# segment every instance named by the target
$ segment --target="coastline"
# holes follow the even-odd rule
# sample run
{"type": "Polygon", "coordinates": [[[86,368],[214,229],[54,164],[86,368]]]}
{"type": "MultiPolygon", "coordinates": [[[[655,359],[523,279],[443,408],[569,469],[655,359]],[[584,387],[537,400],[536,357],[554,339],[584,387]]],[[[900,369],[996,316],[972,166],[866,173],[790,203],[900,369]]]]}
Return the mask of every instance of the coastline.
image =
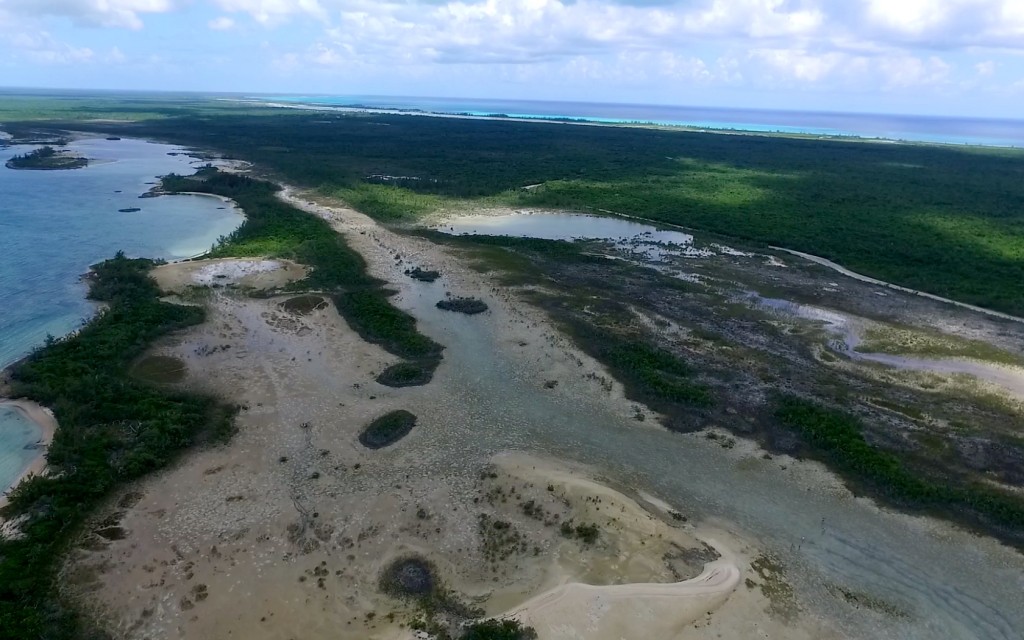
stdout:
{"type": "Polygon", "coordinates": [[[47,464],[45,454],[54,437],[58,424],[51,410],[35,402],[25,399],[0,399],[0,405],[12,408],[26,419],[32,422],[41,430],[41,435],[36,444],[37,455],[8,487],[4,487],[0,496],[0,509],[8,504],[7,493],[14,488],[30,475],[42,474],[46,469],[47,464]]]}
{"type": "Polygon", "coordinates": [[[456,112],[414,108],[333,104],[283,99],[261,98],[229,99],[221,98],[225,101],[274,108],[393,115],[420,116],[442,118],[580,125],[652,129],[725,135],[740,135],[848,142],[965,148],[1004,149],[1021,150],[1020,142],[1003,140],[997,141],[889,137],[885,134],[873,135],[851,131],[802,130],[792,125],[755,125],[751,123],[720,123],[611,118],[596,116],[573,116],[492,113],[465,111],[456,112]]]}

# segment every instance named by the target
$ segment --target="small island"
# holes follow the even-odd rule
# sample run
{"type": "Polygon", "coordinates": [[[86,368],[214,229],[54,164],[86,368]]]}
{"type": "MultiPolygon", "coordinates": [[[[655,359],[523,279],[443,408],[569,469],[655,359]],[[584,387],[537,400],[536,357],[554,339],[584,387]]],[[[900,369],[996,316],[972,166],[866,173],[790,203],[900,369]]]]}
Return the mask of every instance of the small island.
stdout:
{"type": "Polygon", "coordinates": [[[88,159],[84,157],[58,150],[50,146],[44,146],[40,148],[22,155],[16,155],[5,163],[7,168],[14,169],[57,170],[85,168],[88,164],[88,159]]]}

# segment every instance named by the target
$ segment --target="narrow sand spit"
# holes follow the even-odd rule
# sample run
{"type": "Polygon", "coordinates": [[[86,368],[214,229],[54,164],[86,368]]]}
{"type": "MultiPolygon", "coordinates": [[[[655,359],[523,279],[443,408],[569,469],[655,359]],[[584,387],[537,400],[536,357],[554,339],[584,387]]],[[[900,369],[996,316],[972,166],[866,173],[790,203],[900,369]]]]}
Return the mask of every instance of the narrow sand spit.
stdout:
{"type": "Polygon", "coordinates": [[[575,583],[560,586],[532,599],[500,617],[514,618],[537,629],[541,637],[553,640],[618,640],[622,638],[680,638],[697,621],[723,603],[741,582],[741,571],[728,561],[717,561],[706,565],[704,573],[693,579],[671,584],[635,584],[598,586],[575,583]]]}
{"type": "MultiPolygon", "coordinates": [[[[19,477],[15,479],[10,488],[17,486],[23,479],[30,475],[43,473],[46,468],[45,452],[52,440],[58,426],[53,414],[49,409],[31,401],[26,400],[0,399],[0,405],[13,408],[29,420],[36,424],[42,432],[38,443],[38,455],[19,477]]],[[[0,507],[7,505],[6,488],[0,496],[0,507]]]]}

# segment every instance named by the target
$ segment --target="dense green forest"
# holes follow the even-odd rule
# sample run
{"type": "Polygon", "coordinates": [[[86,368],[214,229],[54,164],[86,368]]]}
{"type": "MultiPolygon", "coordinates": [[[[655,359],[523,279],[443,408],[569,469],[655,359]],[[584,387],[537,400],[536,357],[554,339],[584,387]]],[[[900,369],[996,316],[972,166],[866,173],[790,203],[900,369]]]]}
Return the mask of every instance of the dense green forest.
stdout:
{"type": "Polygon", "coordinates": [[[23,517],[23,537],[0,540],[0,638],[90,638],[74,612],[65,607],[56,593],[57,571],[61,554],[91,512],[116,486],[166,465],[177,453],[200,440],[222,438],[230,433],[232,411],[209,397],[165,390],[140,383],[126,375],[131,361],[162,335],[203,321],[203,309],[160,302],[158,288],[148,275],[152,261],[127,259],[122,254],[95,267],[90,283],[90,297],[108,306],[75,335],[50,342],[13,370],[13,395],[28,397],[51,408],[60,424],[47,454],[48,465],[56,472],[46,477],[36,476],[20,484],[12,493],[3,518],[23,517]]]}
{"type": "Polygon", "coordinates": [[[75,128],[160,138],[222,152],[259,163],[287,181],[338,196],[363,211],[386,220],[408,220],[438,208],[482,201],[515,205],[618,212],[710,231],[754,243],[775,244],[827,257],[868,275],[1002,311],[1024,315],[1024,238],[1024,154],[1016,150],[812,139],[762,135],[720,134],[621,127],[279,110],[217,103],[183,103],[137,105],[139,121],[121,125],[74,122],[75,128]],[[531,184],[544,184],[543,188],[521,190],[531,184]]]}

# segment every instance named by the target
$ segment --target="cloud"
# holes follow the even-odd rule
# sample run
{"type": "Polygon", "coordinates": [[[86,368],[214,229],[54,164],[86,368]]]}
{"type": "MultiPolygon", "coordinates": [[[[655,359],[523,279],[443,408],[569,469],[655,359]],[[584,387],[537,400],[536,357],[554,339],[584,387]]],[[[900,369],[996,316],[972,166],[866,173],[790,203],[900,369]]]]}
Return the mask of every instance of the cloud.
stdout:
{"type": "Polygon", "coordinates": [[[880,60],[878,65],[884,79],[886,88],[905,88],[921,86],[946,84],[949,80],[951,69],[950,65],[936,55],[924,59],[908,55],[900,55],[890,58],[884,58],[880,60]]]}
{"type": "Polygon", "coordinates": [[[991,60],[986,61],[974,64],[974,68],[978,76],[992,76],[995,72],[996,66],[995,62],[991,60]]]}
{"type": "Polygon", "coordinates": [[[222,16],[217,18],[213,19],[208,22],[208,28],[219,31],[224,31],[229,30],[235,27],[235,21],[231,18],[226,16],[222,16]]]}
{"type": "Polygon", "coordinates": [[[76,24],[85,26],[116,27],[139,29],[144,25],[139,14],[150,13],[165,13],[177,8],[179,4],[177,0],[5,0],[6,8],[13,14],[28,17],[58,16],[69,18],[76,24]]]}
{"type": "Polygon", "coordinates": [[[95,52],[87,47],[76,47],[57,40],[50,34],[46,32],[39,32],[33,33],[21,32],[8,39],[8,43],[18,58],[41,64],[66,64],[92,62],[97,58],[95,52]]]}
{"type": "MultiPolygon", "coordinates": [[[[303,15],[310,16],[322,22],[326,22],[328,13],[319,0],[213,0],[213,4],[224,11],[234,13],[247,13],[256,21],[267,26],[273,26],[284,22],[293,15],[303,15]]],[[[346,3],[328,0],[335,8],[346,3]]]]}

